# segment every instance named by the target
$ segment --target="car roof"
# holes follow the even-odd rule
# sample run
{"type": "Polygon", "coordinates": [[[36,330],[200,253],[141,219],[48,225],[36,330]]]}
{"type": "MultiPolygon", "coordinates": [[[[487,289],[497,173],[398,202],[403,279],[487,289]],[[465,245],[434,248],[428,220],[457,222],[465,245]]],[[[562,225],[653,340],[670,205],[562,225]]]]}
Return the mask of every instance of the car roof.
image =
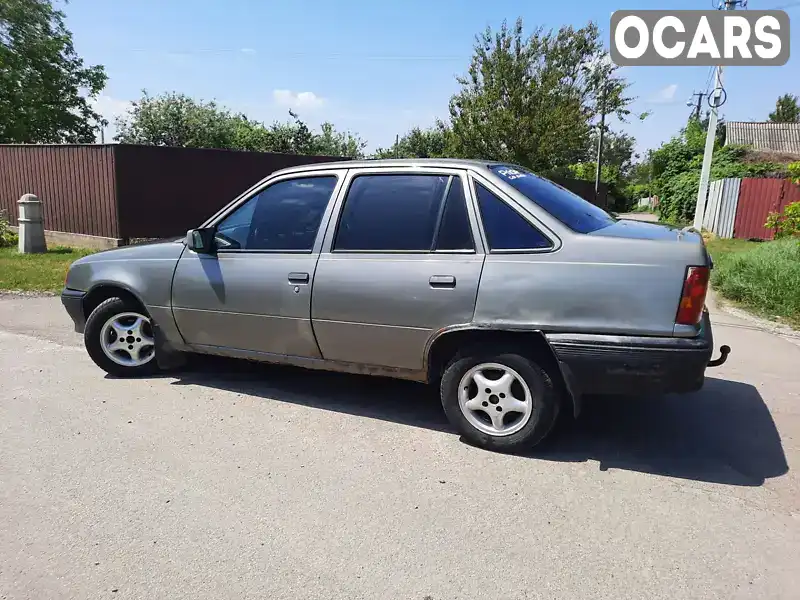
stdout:
{"type": "Polygon", "coordinates": [[[410,158],[408,159],[378,159],[356,160],[323,162],[300,165],[286,168],[277,171],[272,175],[321,170],[325,170],[341,168],[346,169],[364,168],[407,167],[421,166],[430,167],[486,168],[492,165],[507,164],[494,161],[444,158],[410,158]]]}

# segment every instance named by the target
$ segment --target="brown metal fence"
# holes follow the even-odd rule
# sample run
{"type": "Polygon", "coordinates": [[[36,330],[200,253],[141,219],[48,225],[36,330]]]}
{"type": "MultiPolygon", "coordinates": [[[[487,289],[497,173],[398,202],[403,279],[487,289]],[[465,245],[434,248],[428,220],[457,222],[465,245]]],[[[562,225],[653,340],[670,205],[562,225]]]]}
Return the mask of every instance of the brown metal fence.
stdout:
{"type": "Polygon", "coordinates": [[[734,237],[742,239],[755,239],[770,240],[774,238],[775,231],[764,226],[770,212],[782,212],[787,205],[800,200],[800,187],[785,179],[776,179],[744,178],[741,183],[737,208],[734,225],[734,237]]]}
{"type": "Polygon", "coordinates": [[[0,209],[7,210],[12,226],[17,224],[17,202],[24,193],[35,193],[42,201],[44,223],[47,230],[77,233],[114,238],[119,237],[114,185],[114,156],[112,147],[95,145],[70,146],[4,145],[0,149],[0,209]]]}
{"type": "Polygon", "coordinates": [[[117,187],[117,200],[120,222],[120,238],[166,237],[184,234],[186,230],[199,225],[218,210],[254,184],[276,170],[292,166],[343,159],[333,157],[262,153],[218,150],[136,146],[121,145],[115,147],[117,187]]]}
{"type": "Polygon", "coordinates": [[[604,209],[608,208],[608,184],[601,182],[599,187],[598,194],[595,194],[595,184],[593,181],[570,179],[553,178],[552,181],[562,186],[588,201],[604,209]]]}
{"type": "Polygon", "coordinates": [[[183,234],[188,229],[199,224],[252,185],[276,170],[291,166],[342,159],[337,157],[311,156],[219,150],[122,145],[47,146],[43,145],[0,145],[0,209],[7,209],[12,226],[17,224],[17,201],[24,193],[34,193],[42,200],[45,230],[117,239],[166,237],[183,234]]]}

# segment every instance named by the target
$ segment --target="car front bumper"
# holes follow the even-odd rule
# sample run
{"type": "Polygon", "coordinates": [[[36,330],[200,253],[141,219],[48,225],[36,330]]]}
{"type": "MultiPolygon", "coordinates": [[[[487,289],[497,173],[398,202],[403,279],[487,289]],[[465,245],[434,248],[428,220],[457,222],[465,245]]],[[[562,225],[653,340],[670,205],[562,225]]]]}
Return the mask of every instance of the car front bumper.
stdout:
{"type": "Polygon", "coordinates": [[[79,333],[83,333],[86,321],[83,309],[83,302],[86,292],[66,288],[62,291],[61,300],[67,312],[73,321],[75,331],[79,333]]]}
{"type": "MultiPolygon", "coordinates": [[[[605,335],[567,334],[548,334],[547,338],[562,366],[567,368],[576,392],[580,394],[617,394],[630,395],[691,392],[701,388],[704,381],[705,371],[711,361],[714,346],[711,324],[707,310],[703,316],[699,334],[692,338],[668,337],[644,337],[605,335]]],[[[723,360],[714,362],[721,365],[729,348],[723,350],[723,360]]]]}

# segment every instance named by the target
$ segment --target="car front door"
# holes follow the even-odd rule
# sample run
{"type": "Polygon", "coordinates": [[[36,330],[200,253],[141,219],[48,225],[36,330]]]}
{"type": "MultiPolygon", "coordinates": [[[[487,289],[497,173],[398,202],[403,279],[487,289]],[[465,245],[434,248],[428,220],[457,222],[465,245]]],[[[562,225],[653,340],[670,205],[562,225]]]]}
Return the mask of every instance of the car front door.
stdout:
{"type": "Polygon", "coordinates": [[[312,302],[312,323],[324,359],[416,370],[423,367],[426,344],[437,330],[447,326],[468,323],[472,320],[484,256],[472,203],[467,201],[465,173],[454,169],[415,169],[370,169],[352,170],[347,174],[347,194],[340,194],[332,219],[337,225],[328,228],[316,272],[312,302]]]}
{"type": "Polygon", "coordinates": [[[311,290],[325,226],[332,207],[331,200],[347,171],[324,171],[286,177],[272,181],[217,219],[215,226],[216,254],[199,254],[187,248],[178,263],[173,282],[173,311],[177,325],[186,342],[205,351],[221,348],[309,357],[321,357],[310,322],[311,290]]]}

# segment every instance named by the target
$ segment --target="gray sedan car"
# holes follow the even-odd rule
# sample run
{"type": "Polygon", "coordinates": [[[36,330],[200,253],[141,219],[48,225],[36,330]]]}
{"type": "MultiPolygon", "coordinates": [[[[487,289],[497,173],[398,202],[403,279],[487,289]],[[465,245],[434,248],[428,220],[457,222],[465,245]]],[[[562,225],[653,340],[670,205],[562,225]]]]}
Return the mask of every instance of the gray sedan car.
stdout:
{"type": "Polygon", "coordinates": [[[180,364],[186,353],[204,353],[323,369],[402,378],[438,384],[444,409],[453,426],[470,442],[494,450],[515,451],[535,445],[549,433],[561,409],[579,413],[583,395],[686,392],[701,388],[706,368],[725,359],[712,361],[712,332],[704,304],[711,262],[700,234],[659,225],[619,220],[554,183],[517,166],[476,161],[446,160],[385,160],[307,165],[273,173],[179,240],[121,248],[81,258],[70,267],[62,300],[96,365],[115,376],[141,376],[180,364]]]}

